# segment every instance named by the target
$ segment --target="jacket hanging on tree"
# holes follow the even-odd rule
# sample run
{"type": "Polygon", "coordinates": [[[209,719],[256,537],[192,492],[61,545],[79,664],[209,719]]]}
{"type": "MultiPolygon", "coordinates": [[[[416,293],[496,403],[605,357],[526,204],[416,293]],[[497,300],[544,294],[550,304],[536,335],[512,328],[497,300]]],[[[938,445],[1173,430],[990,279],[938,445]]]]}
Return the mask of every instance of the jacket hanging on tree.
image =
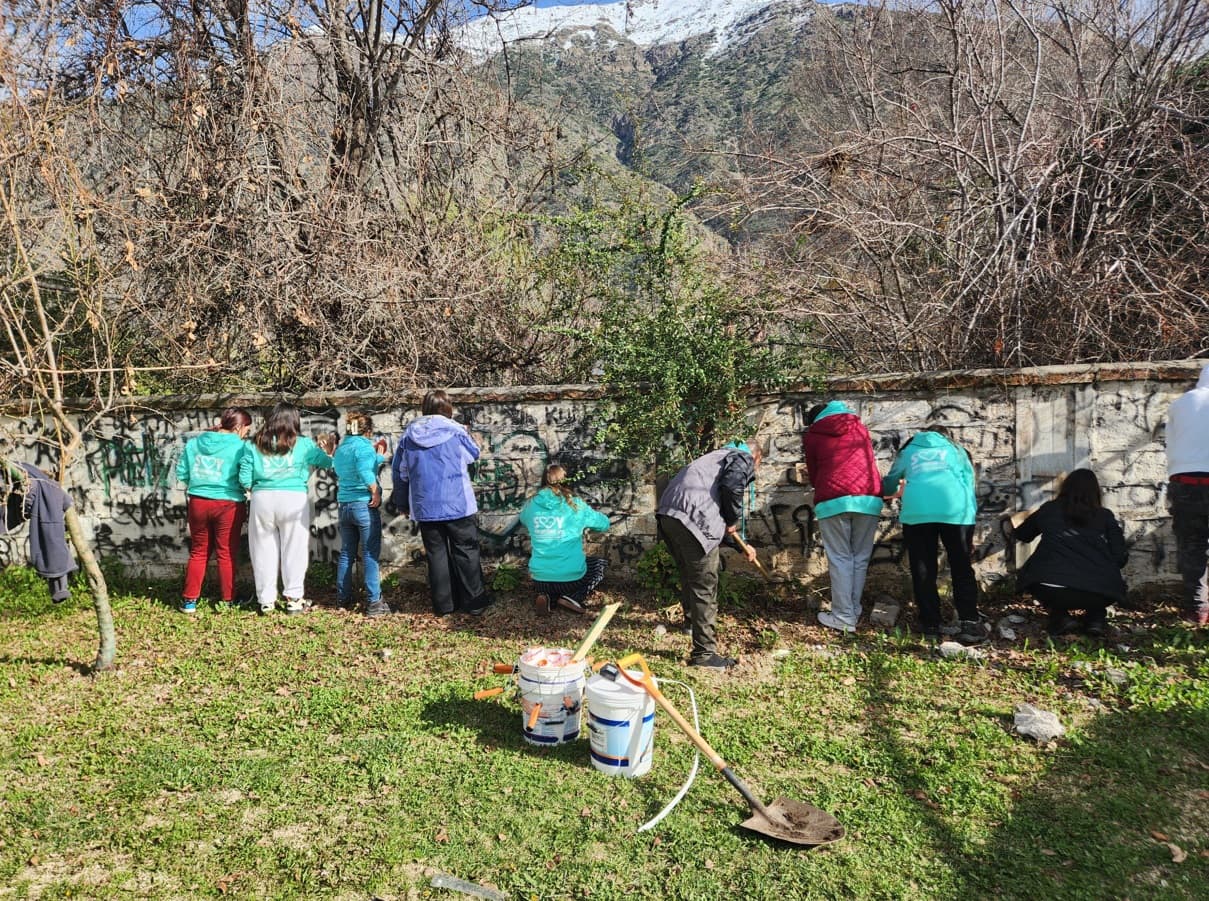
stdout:
{"type": "Polygon", "coordinates": [[[24,482],[11,483],[8,487],[4,515],[0,517],[0,534],[24,521],[29,521],[29,553],[30,563],[38,574],[47,580],[52,599],[57,604],[69,596],[68,576],[78,568],[71,551],[66,534],[65,513],[73,504],[70,496],[41,470],[28,463],[20,463],[20,468],[27,474],[24,482]],[[23,495],[19,516],[14,501],[23,495]]]}

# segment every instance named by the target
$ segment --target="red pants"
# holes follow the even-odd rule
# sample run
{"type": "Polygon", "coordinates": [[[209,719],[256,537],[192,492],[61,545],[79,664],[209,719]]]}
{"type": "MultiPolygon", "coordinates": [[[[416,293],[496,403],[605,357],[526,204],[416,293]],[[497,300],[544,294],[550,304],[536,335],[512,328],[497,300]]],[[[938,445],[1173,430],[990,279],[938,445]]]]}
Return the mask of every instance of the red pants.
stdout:
{"type": "Polygon", "coordinates": [[[183,595],[185,599],[196,600],[199,596],[204,578],[213,538],[222,600],[233,601],[235,568],[240,533],[247,517],[247,505],[243,502],[210,499],[190,495],[187,499],[187,516],[190,534],[191,552],[186,569],[183,595]]]}

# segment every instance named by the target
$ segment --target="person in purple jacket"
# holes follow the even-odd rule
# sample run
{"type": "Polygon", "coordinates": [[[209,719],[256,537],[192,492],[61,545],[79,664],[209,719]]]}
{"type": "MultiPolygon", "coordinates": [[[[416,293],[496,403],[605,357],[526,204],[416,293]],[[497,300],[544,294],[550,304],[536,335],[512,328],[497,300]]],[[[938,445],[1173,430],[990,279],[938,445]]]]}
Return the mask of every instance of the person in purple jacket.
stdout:
{"type": "Polygon", "coordinates": [[[422,415],[408,426],[393,456],[391,506],[418,523],[426,554],[429,584],[434,615],[444,616],[459,610],[474,616],[482,615],[495,599],[486,588],[481,566],[476,515],[478,510],[468,469],[481,453],[464,426],[452,420],[453,406],[445,390],[432,390],[423,398],[422,415]]]}

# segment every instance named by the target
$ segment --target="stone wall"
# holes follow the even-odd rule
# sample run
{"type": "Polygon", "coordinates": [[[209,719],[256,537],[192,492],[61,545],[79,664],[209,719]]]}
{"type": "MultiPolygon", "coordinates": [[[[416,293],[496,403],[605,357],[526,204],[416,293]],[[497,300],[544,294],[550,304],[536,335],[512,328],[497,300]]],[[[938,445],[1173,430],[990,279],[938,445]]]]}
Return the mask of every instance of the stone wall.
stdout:
{"type": "MultiPolygon", "coordinates": [[[[1060,473],[1082,466],[1094,468],[1106,489],[1106,503],[1122,518],[1131,548],[1128,576],[1131,586],[1155,585],[1176,580],[1171,532],[1165,509],[1164,417],[1169,402],[1193,383],[1202,363],[1191,361],[1159,364],[1109,365],[833,379],[824,392],[792,392],[754,399],[748,414],[768,452],[756,485],[756,510],[749,526],[749,539],[778,569],[807,577],[825,570],[810,494],[797,472],[804,413],[815,402],[839,397],[860,413],[872,433],[883,473],[898,448],[923,426],[942,422],[971,451],[978,471],[979,519],[975,552],[981,577],[990,583],[1012,572],[998,529],[999,515],[1045,500],[1060,473]]],[[[608,460],[592,442],[601,392],[588,386],[452,391],[459,415],[484,450],[473,476],[481,509],[482,546],[487,560],[524,560],[527,536],[516,520],[523,501],[537,490],[545,463],[556,459],[582,475],[581,494],[608,514],[614,526],[598,546],[621,568],[631,567],[654,537],[652,472],[640,461],[608,460]]],[[[161,574],[180,571],[188,552],[183,493],[173,473],[184,442],[212,424],[217,410],[233,402],[263,411],[275,398],[251,396],[147,399],[99,418],[88,428],[85,446],[72,468],[73,494],[102,556],[118,558],[135,569],[161,574]]],[[[392,449],[404,426],[417,415],[420,395],[386,397],[367,393],[301,397],[305,432],[342,431],[341,413],[352,405],[370,409],[392,449]]],[[[41,440],[40,421],[16,403],[0,409],[0,454],[51,468],[56,463],[53,447],[41,440]]],[[[312,557],[333,562],[339,551],[333,478],[321,472],[313,482],[312,557]]],[[[386,567],[420,579],[423,573],[420,543],[413,523],[387,516],[382,557],[386,567]]],[[[886,513],[874,556],[873,578],[901,579],[903,550],[895,520],[886,513]]],[[[24,528],[0,540],[0,566],[25,560],[27,542],[24,528]]]]}

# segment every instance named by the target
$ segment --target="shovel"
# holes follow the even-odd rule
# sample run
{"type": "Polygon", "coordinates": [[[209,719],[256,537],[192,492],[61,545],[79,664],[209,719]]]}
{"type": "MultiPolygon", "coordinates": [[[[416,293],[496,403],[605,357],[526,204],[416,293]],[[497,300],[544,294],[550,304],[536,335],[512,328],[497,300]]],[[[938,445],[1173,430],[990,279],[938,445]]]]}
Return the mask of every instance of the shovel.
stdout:
{"type": "MultiPolygon", "coordinates": [[[[774,578],[757,557],[753,557],[754,564],[764,577],[770,582],[776,582],[774,578]]],[[[750,547],[736,531],[730,535],[731,539],[735,542],[741,551],[746,554],[750,547]]]]}
{"type": "MultiPolygon", "coordinates": [[[[846,830],[832,815],[810,804],[785,797],[778,798],[767,806],[757,799],[747,784],[734,773],[721,757],[662,694],[652,680],[651,673],[644,658],[637,653],[623,658],[615,664],[619,675],[641,686],[747,801],[752,815],[739,826],[768,837],[794,844],[812,847],[835,842],[844,836],[846,830]],[[642,672],[641,681],[636,681],[625,672],[626,668],[637,663],[642,672]]],[[[601,675],[613,675],[602,669],[601,675]]]]}

